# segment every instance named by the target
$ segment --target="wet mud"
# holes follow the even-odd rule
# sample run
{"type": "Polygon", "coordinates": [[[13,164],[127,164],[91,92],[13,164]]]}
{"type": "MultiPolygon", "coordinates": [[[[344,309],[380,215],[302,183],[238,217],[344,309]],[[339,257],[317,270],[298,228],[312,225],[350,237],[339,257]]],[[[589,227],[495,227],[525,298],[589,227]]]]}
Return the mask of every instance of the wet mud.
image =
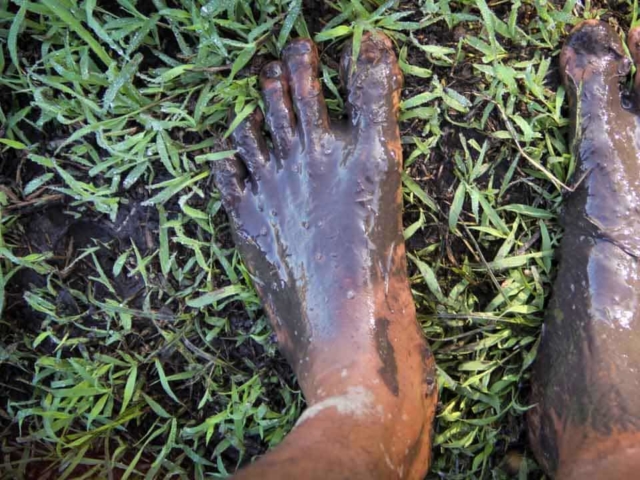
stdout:
{"type": "Polygon", "coordinates": [[[397,394],[394,350],[376,318],[387,318],[394,313],[388,304],[378,304],[378,293],[407,283],[401,215],[401,150],[397,119],[402,78],[390,41],[384,36],[370,35],[365,38],[357,65],[351,65],[350,47],[345,49],[342,73],[348,92],[348,120],[340,124],[330,121],[318,75],[318,53],[315,45],[309,40],[294,41],[285,49],[283,62],[272,62],[263,69],[260,80],[267,112],[256,112],[233,133],[233,140],[240,157],[220,167],[215,176],[226,208],[234,225],[235,239],[271,319],[280,347],[300,377],[308,370],[307,363],[313,361],[313,347],[347,339],[355,345],[362,339],[378,348],[385,380],[391,391],[397,394]],[[262,132],[263,121],[270,134],[271,150],[262,132]]]}
{"type": "Polygon", "coordinates": [[[633,98],[621,88],[621,82],[631,69],[618,36],[607,24],[590,20],[578,26],[567,40],[561,55],[563,79],[570,96],[574,152],[578,161],[575,176],[580,185],[566,200],[563,220],[565,232],[560,249],[560,267],[547,313],[533,381],[533,400],[537,405],[529,416],[530,437],[538,458],[548,472],[564,475],[576,465],[606,454],[610,440],[620,436],[637,435],[633,442],[640,442],[640,302],[640,120],[627,98],[633,98]]]}
{"type": "Polygon", "coordinates": [[[376,329],[375,333],[376,345],[383,365],[378,371],[386,386],[396,397],[399,395],[398,374],[398,368],[394,348],[389,338],[389,320],[385,318],[376,319],[376,329]]]}
{"type": "MultiPolygon", "coordinates": [[[[72,216],[64,204],[58,202],[22,215],[20,223],[12,235],[23,239],[17,245],[16,254],[23,256],[41,253],[51,254],[50,264],[56,265],[68,288],[84,290],[83,279],[96,274],[91,256],[86,256],[85,261],[73,262],[85,249],[92,249],[96,260],[105,271],[111,271],[119,254],[135,245],[143,255],[157,248],[153,231],[157,231],[158,223],[154,209],[142,206],[140,202],[130,202],[120,208],[117,217],[113,222],[103,216],[72,216]]],[[[20,318],[22,327],[38,331],[45,315],[27,306],[23,294],[33,288],[46,288],[48,275],[38,273],[31,269],[21,269],[9,279],[7,286],[7,308],[13,318],[20,318]]],[[[131,305],[141,305],[142,299],[135,299],[146,290],[141,276],[120,275],[110,280],[118,298],[129,300],[131,305]]],[[[82,315],[72,293],[66,288],[60,288],[56,300],[57,313],[62,316],[82,315]]],[[[97,281],[91,294],[99,302],[111,295],[107,287],[97,281]]],[[[85,312],[87,324],[92,324],[92,312],[85,312]]]]}

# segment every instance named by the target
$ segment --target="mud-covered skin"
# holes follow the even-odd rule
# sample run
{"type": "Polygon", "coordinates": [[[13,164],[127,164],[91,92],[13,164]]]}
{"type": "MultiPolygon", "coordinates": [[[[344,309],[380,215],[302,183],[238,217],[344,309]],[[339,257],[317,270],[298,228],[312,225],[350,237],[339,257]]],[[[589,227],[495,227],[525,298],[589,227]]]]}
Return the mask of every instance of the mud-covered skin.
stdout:
{"type": "Polygon", "coordinates": [[[376,319],[409,305],[387,305],[397,298],[378,301],[376,290],[388,288],[390,282],[407,282],[401,223],[400,169],[401,155],[399,133],[395,122],[401,84],[400,70],[390,72],[388,60],[378,66],[394,97],[382,102],[391,92],[376,91],[376,115],[395,121],[380,124],[364,115],[355,124],[354,130],[347,125],[331,128],[319,81],[317,77],[318,59],[315,44],[302,39],[288,46],[284,54],[284,66],[277,61],[266,68],[261,79],[267,109],[266,121],[273,139],[274,152],[269,151],[261,130],[261,113],[255,115],[233,133],[234,143],[249,172],[248,179],[238,178],[240,188],[227,210],[234,222],[236,242],[277,332],[279,344],[303,382],[312,361],[314,346],[343,341],[352,348],[358,348],[359,339],[370,339],[376,335],[376,319]],[[296,114],[285,99],[290,89],[296,114]]]}
{"type": "MultiPolygon", "coordinates": [[[[251,274],[276,334],[279,346],[293,367],[310,407],[337,404],[340,399],[367,397],[370,392],[375,399],[376,413],[370,420],[388,426],[388,437],[371,444],[384,450],[376,455],[397,475],[419,478],[428,466],[431,426],[437,396],[434,362],[418,326],[408,279],[403,235],[401,178],[402,154],[397,118],[403,78],[389,39],[381,34],[365,34],[356,65],[352,65],[351,48],[347,46],[342,64],[342,78],[347,91],[348,120],[340,124],[330,121],[317,74],[319,61],[316,46],[309,40],[295,40],[284,50],[283,61],[267,65],[260,76],[265,108],[242,123],[232,136],[239,158],[219,165],[215,178],[233,227],[236,244],[251,274]],[[271,149],[262,133],[263,121],[270,133],[271,149]]],[[[318,408],[313,408],[304,420],[315,417],[318,408]]]]}
{"type": "MultiPolygon", "coordinates": [[[[529,414],[530,437],[538,458],[548,472],[562,478],[632,478],[625,476],[640,466],[640,287],[640,120],[623,97],[619,82],[629,73],[630,65],[617,34],[606,24],[595,21],[587,21],[578,26],[567,40],[561,54],[561,68],[570,99],[574,129],[573,142],[577,165],[574,179],[584,178],[565,203],[564,221],[565,231],[560,250],[560,267],[546,319],[533,382],[533,402],[538,405],[529,414]]],[[[630,36],[630,47],[638,36],[635,30],[630,36]]]]}

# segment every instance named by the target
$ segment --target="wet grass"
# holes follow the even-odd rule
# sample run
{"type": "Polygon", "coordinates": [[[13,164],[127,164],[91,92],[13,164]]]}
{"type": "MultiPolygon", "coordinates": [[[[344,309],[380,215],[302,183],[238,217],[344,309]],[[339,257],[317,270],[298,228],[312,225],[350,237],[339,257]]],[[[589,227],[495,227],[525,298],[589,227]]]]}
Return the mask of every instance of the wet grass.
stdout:
{"type": "Polygon", "coordinates": [[[260,105],[256,74],[262,64],[277,56],[290,37],[314,36],[323,54],[323,77],[331,110],[338,117],[342,109],[335,59],[343,43],[353,36],[356,53],[363,31],[382,29],[396,41],[406,79],[401,121],[406,163],[405,183],[406,231],[414,293],[420,321],[438,360],[441,402],[435,431],[433,478],[542,478],[526,447],[525,417],[530,370],[554,273],[554,250],[560,238],[558,219],[563,194],[571,188],[573,163],[567,144],[566,96],[559,82],[557,57],[563,36],[581,18],[603,18],[621,30],[636,21],[634,1],[603,2],[499,1],[422,1],[341,0],[308,3],[301,0],[111,0],[43,0],[39,2],[0,0],[0,260],[0,354],[2,478],[22,478],[35,471],[38,478],[105,478],[111,468],[128,478],[224,476],[281,441],[305,407],[294,378],[276,349],[264,312],[230,239],[229,228],[210,174],[211,163],[232,154],[226,141],[228,110],[235,109],[239,121],[260,105]]]}

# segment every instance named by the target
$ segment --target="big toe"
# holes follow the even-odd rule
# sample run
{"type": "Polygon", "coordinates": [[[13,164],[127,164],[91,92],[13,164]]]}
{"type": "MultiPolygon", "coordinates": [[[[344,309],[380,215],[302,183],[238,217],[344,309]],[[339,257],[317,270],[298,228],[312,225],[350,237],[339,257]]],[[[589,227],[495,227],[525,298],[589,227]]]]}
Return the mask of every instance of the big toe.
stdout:
{"type": "Polygon", "coordinates": [[[596,20],[586,20],[576,26],[567,39],[561,53],[560,62],[565,85],[572,89],[582,82],[587,82],[595,78],[603,78],[607,80],[616,80],[630,72],[630,63],[624,52],[622,42],[612,27],[606,23],[596,20]]]}
{"type": "Polygon", "coordinates": [[[351,119],[354,125],[366,126],[372,124],[396,124],[398,115],[403,78],[391,40],[384,34],[377,32],[367,32],[362,38],[357,60],[353,62],[353,43],[349,43],[344,50],[341,65],[342,82],[346,85],[348,94],[347,103],[351,119]]]}

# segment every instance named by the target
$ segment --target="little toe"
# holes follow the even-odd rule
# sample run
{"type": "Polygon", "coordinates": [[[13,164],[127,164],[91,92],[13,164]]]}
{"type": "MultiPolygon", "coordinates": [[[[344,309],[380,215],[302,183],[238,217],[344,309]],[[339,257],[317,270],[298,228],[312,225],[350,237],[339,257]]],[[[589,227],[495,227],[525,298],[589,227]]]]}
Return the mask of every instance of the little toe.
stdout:
{"type": "Polygon", "coordinates": [[[214,182],[220,193],[222,202],[229,215],[234,216],[235,208],[242,198],[244,194],[244,187],[247,176],[246,168],[242,161],[234,157],[214,162],[213,163],[213,170],[214,182]]]}
{"type": "Polygon", "coordinates": [[[293,41],[286,47],[283,55],[286,75],[291,91],[299,129],[303,139],[305,148],[312,150],[317,149],[325,133],[329,131],[329,117],[320,81],[318,77],[319,59],[316,45],[310,39],[298,39],[293,41]]]}
{"type": "Polygon", "coordinates": [[[634,86],[635,93],[636,99],[640,99],[640,25],[630,30],[628,37],[628,46],[636,66],[636,70],[634,86]]]}
{"type": "MultiPolygon", "coordinates": [[[[269,159],[269,154],[266,142],[262,132],[264,118],[262,113],[258,108],[254,112],[241,122],[231,135],[233,145],[240,157],[246,165],[253,180],[259,181],[265,169],[264,168],[269,159]]],[[[231,120],[233,122],[233,114],[231,120]]]]}
{"type": "Polygon", "coordinates": [[[622,43],[619,37],[609,24],[596,20],[586,20],[577,25],[567,39],[560,55],[561,70],[565,85],[571,92],[576,92],[580,84],[593,83],[604,83],[608,84],[619,83],[622,77],[629,73],[631,64],[629,60],[625,55],[622,43]]]}
{"type": "Polygon", "coordinates": [[[294,112],[290,94],[290,88],[287,80],[284,74],[284,68],[281,62],[277,61],[267,64],[263,69],[260,76],[261,87],[266,111],[266,123],[272,139],[275,148],[276,154],[279,159],[285,159],[289,154],[294,136],[295,122],[294,112]]]}
{"type": "Polygon", "coordinates": [[[377,32],[368,32],[362,38],[358,58],[354,68],[351,42],[346,46],[342,56],[341,71],[343,82],[347,87],[348,94],[347,103],[349,114],[353,124],[365,127],[372,124],[387,124],[396,125],[398,116],[403,78],[391,40],[384,34],[377,32]]]}

